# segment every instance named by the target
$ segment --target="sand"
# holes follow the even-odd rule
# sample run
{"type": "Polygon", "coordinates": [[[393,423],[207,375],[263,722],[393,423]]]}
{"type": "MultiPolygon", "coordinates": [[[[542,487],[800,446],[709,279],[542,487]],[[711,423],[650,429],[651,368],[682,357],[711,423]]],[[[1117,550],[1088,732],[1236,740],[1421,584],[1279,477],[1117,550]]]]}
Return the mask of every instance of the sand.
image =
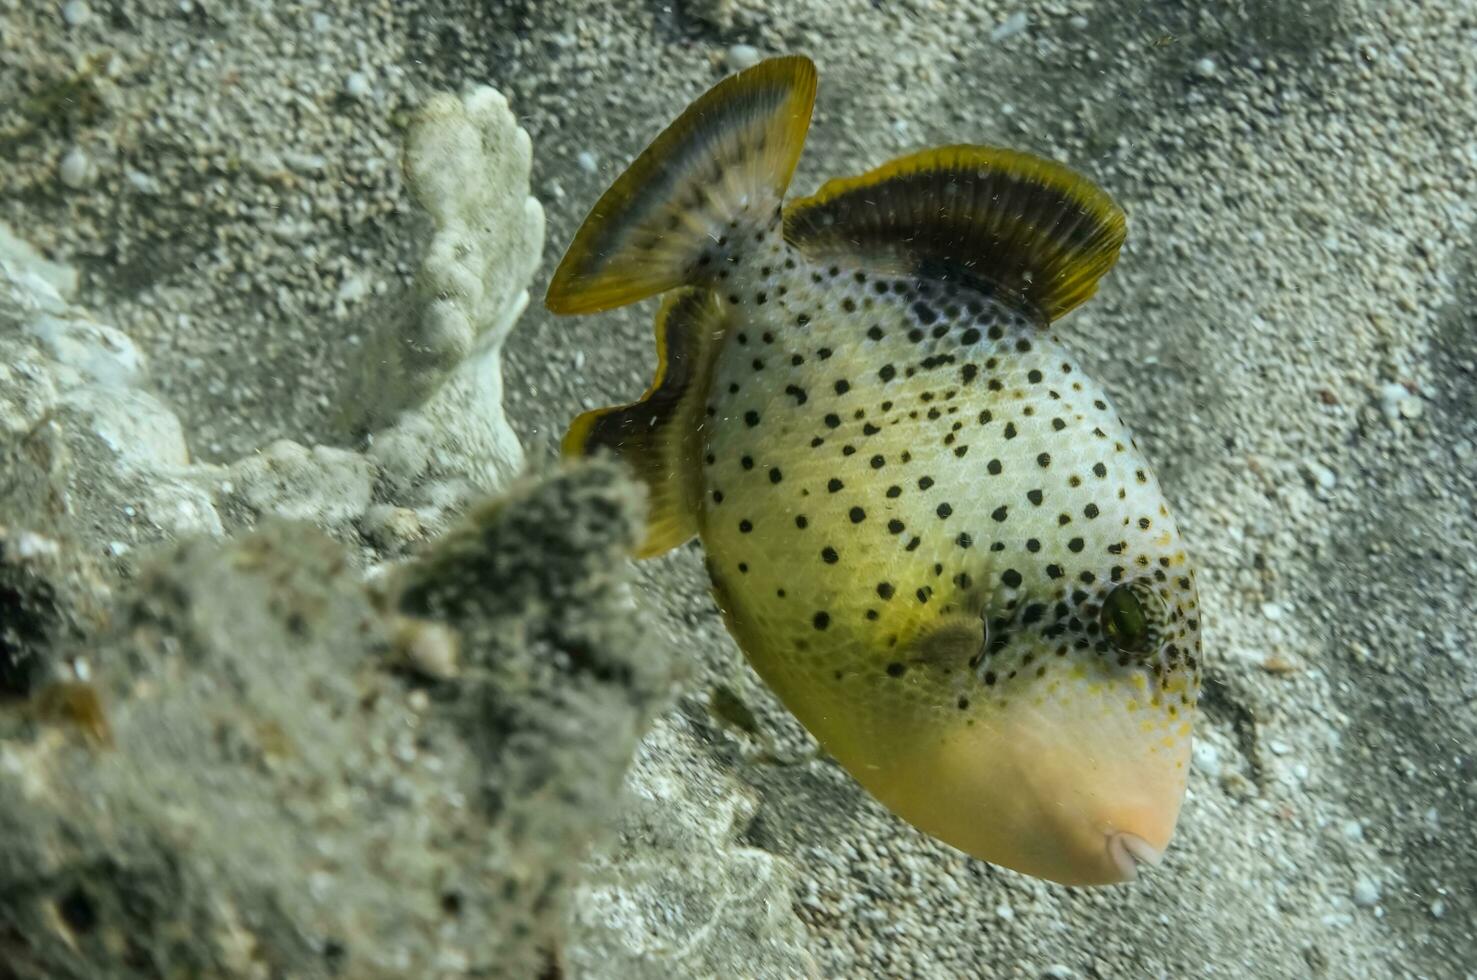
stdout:
{"type": "MultiPolygon", "coordinates": [[[[768,862],[773,928],[795,955],[748,962],[779,977],[808,959],[821,976],[1470,976],[1477,960],[1477,663],[1477,514],[1477,251],[1477,11],[1463,1],[1394,5],[1356,0],[1214,4],[919,2],[844,0],[568,3],[278,3],[248,10],[197,3],[38,4],[0,1],[0,221],[82,275],[81,296],[148,352],[159,393],[181,413],[196,457],[224,461],[284,436],[308,441],[332,433],[345,363],[412,269],[416,232],[396,160],[406,114],[432,91],[489,83],[505,93],[534,143],[533,190],[549,213],[546,253],[535,296],[589,205],[662,124],[726,70],[762,54],[804,51],[819,63],[822,90],[796,191],[927,144],[986,141],[1045,152],[1087,171],[1130,213],[1130,242],[1097,300],[1055,327],[1114,396],[1153,461],[1199,564],[1210,676],[1182,829],[1163,866],[1132,887],[1067,891],[971,861],[897,823],[828,761],[762,765],[754,738],[727,730],[706,709],[715,684],[737,691],[781,753],[803,754],[808,740],[752,675],[721,627],[693,548],[641,568],[642,597],[694,664],[677,709],[659,724],[629,781],[637,796],[666,779],[750,800],[730,845],[768,862]]],[[[651,371],[650,306],[565,322],[533,305],[505,350],[506,410],[530,457],[549,457],[573,412],[639,393],[651,371]]],[[[581,976],[618,976],[617,961],[575,954],[581,976]]],[[[721,902],[711,914],[712,942],[735,942],[721,902]]],[[[659,951],[634,970],[680,976],[659,951]]]]}

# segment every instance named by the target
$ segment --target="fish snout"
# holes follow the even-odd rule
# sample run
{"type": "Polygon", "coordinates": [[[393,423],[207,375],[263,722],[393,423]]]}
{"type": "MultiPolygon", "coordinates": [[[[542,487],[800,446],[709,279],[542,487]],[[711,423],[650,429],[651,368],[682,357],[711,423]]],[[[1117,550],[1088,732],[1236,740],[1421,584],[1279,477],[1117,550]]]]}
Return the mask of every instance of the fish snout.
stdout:
{"type": "Polygon", "coordinates": [[[1133,881],[1145,866],[1157,866],[1173,835],[1186,783],[1190,736],[1143,711],[1130,712],[1094,697],[1089,704],[1068,699],[1051,704],[1024,697],[997,710],[986,723],[962,726],[931,752],[920,751],[876,779],[873,792],[916,826],[973,856],[1010,869],[1068,885],[1102,885],[1133,881]]]}

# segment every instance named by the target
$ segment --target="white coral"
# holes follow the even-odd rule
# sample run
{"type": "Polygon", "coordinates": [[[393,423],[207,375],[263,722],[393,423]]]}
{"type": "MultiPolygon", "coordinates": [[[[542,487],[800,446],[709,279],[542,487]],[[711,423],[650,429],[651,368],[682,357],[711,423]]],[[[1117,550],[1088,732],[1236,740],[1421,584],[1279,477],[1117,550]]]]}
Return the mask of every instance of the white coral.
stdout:
{"type": "Polygon", "coordinates": [[[399,503],[409,503],[433,521],[437,512],[502,486],[523,466],[523,450],[503,415],[501,353],[504,341],[529,301],[526,286],[540,260],[545,219],[539,202],[528,194],[532,144],[501,94],[483,86],[459,98],[445,94],[433,97],[415,118],[408,137],[404,167],[413,195],[432,218],[436,229],[416,282],[418,315],[390,325],[371,350],[368,367],[371,420],[386,415],[386,409],[405,409],[392,427],[374,437],[370,449],[399,503]]]}
{"type": "Polygon", "coordinates": [[[146,359],[125,335],[69,303],[76,273],[45,259],[0,225],[0,458],[7,472],[0,494],[0,517],[48,529],[59,522],[100,545],[249,526],[267,514],[307,520],[348,532],[361,523],[382,548],[403,547],[396,529],[419,536],[470,500],[500,489],[523,464],[523,452],[502,411],[501,345],[529,300],[526,288],[540,258],[544,229],[543,209],[528,191],[532,147],[501,93],[482,87],[461,98],[443,94],[432,98],[412,123],[403,164],[413,193],[432,219],[435,230],[405,315],[386,321],[360,375],[365,418],[394,425],[368,438],[369,453],[280,441],[228,467],[192,464],[180,419],[146,388],[146,359]],[[403,519],[366,521],[365,513],[388,508],[403,519]]]}

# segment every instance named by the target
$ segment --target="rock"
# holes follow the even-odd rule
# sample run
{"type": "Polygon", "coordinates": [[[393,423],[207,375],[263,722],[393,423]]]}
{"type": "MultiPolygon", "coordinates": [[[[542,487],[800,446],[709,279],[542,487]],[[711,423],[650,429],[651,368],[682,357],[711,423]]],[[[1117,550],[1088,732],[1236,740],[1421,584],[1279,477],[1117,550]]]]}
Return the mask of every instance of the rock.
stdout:
{"type": "MultiPolygon", "coordinates": [[[[99,552],[113,541],[155,540],[175,534],[220,533],[222,525],[209,491],[200,484],[209,469],[192,467],[179,419],[146,388],[147,368],[142,354],[124,334],[68,303],[55,284],[70,285],[74,278],[25,248],[9,246],[0,261],[0,459],[8,476],[7,493],[0,500],[0,523],[64,537],[74,537],[99,552]]],[[[5,231],[0,240],[16,241],[5,231]]]]}
{"type": "Polygon", "coordinates": [[[1028,15],[1023,11],[1015,11],[1008,16],[992,30],[990,36],[992,41],[999,42],[1006,40],[1024,32],[1029,26],[1028,15]]]}
{"type": "Polygon", "coordinates": [[[734,977],[777,980],[818,976],[817,967],[806,948],[806,931],[792,909],[796,870],[787,862],[737,839],[757,813],[758,800],[703,752],[698,737],[680,715],[660,724],[644,742],[631,772],[629,797],[621,819],[618,844],[601,850],[590,862],[588,876],[575,892],[568,964],[576,976],[641,978],[734,977]]]}
{"type": "Polygon", "coordinates": [[[1373,907],[1379,903],[1381,895],[1380,888],[1377,882],[1368,877],[1359,877],[1353,886],[1352,895],[1355,905],[1366,908],[1373,907]]]}
{"type": "Polygon", "coordinates": [[[739,43],[730,46],[727,50],[725,56],[726,62],[730,71],[740,71],[756,64],[760,61],[761,56],[757,48],[751,45],[739,43]]]}
{"type": "Polygon", "coordinates": [[[81,0],[69,0],[61,6],[61,15],[64,22],[70,27],[77,27],[82,25],[92,18],[89,6],[81,0]]]}
{"type": "Polygon", "coordinates": [[[344,95],[355,100],[361,100],[371,95],[373,90],[371,81],[366,73],[357,71],[349,74],[345,80],[343,88],[344,95]]]}
{"type": "MultiPolygon", "coordinates": [[[[72,299],[76,292],[78,281],[77,273],[69,267],[46,260],[28,243],[17,237],[7,225],[0,223],[0,266],[6,277],[25,287],[25,278],[34,277],[45,283],[48,292],[54,295],[58,301],[72,299]]],[[[34,296],[36,292],[34,288],[26,287],[28,292],[34,296]]]]}
{"type": "Polygon", "coordinates": [[[628,606],[628,551],[639,540],[640,496],[609,466],[589,465],[567,469],[478,510],[464,527],[402,573],[402,589],[389,611],[371,597],[341,545],[301,524],[274,524],[234,542],[195,539],[144,566],[102,630],[64,651],[62,660],[84,651],[95,662],[89,683],[67,682],[71,709],[0,710],[0,961],[17,980],[174,976],[259,977],[539,976],[564,944],[565,905],[588,846],[603,837],[636,741],[671,686],[672,653],[628,606]],[[454,636],[473,672],[443,675],[428,698],[421,682],[389,669],[400,618],[414,613],[443,639],[454,636]]]}
{"type": "Polygon", "coordinates": [[[61,159],[58,165],[58,177],[63,184],[72,189],[81,189],[90,185],[96,176],[95,165],[87,153],[81,147],[73,146],[61,159]]]}
{"type": "Polygon", "coordinates": [[[359,454],[323,446],[307,448],[288,440],[279,440],[258,454],[239,461],[230,467],[228,477],[233,489],[222,497],[226,506],[248,509],[249,514],[236,517],[241,524],[249,525],[267,516],[331,525],[347,523],[363,515],[370,505],[373,474],[370,461],[359,454]]]}

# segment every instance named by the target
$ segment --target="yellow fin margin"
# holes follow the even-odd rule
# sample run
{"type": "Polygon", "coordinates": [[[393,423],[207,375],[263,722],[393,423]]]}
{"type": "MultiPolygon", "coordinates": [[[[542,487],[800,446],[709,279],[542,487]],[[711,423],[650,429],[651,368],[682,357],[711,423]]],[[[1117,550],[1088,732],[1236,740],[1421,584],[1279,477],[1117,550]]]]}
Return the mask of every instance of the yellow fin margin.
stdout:
{"type": "Polygon", "coordinates": [[[697,533],[701,437],[699,423],[716,353],[725,330],[724,310],[714,293],[692,287],[670,295],[656,316],[657,369],[652,384],[637,402],[585,412],[573,421],[561,444],[566,456],[584,456],[607,450],[629,464],[648,489],[648,519],[646,535],[636,557],[654,557],[680,545],[697,533]]]}
{"type": "Polygon", "coordinates": [[[998,286],[1023,299],[1052,322],[1093,296],[1100,278],[1112,267],[1127,233],[1124,213],[1101,188],[1063,165],[1027,153],[984,146],[960,145],[927,150],[898,158],[860,176],[830,180],[813,196],[793,202],[785,211],[785,238],[810,256],[827,259],[852,258],[889,271],[939,278],[973,279],[998,286]]]}
{"type": "Polygon", "coordinates": [[[817,84],[815,65],[802,55],[770,59],[720,82],[697,100],[648,147],[600,198],[582,225],[551,280],[545,305],[557,314],[584,314],[618,307],[684,284],[704,281],[703,254],[733,229],[749,230],[771,226],[800,155],[809,124],[817,84]]]}

